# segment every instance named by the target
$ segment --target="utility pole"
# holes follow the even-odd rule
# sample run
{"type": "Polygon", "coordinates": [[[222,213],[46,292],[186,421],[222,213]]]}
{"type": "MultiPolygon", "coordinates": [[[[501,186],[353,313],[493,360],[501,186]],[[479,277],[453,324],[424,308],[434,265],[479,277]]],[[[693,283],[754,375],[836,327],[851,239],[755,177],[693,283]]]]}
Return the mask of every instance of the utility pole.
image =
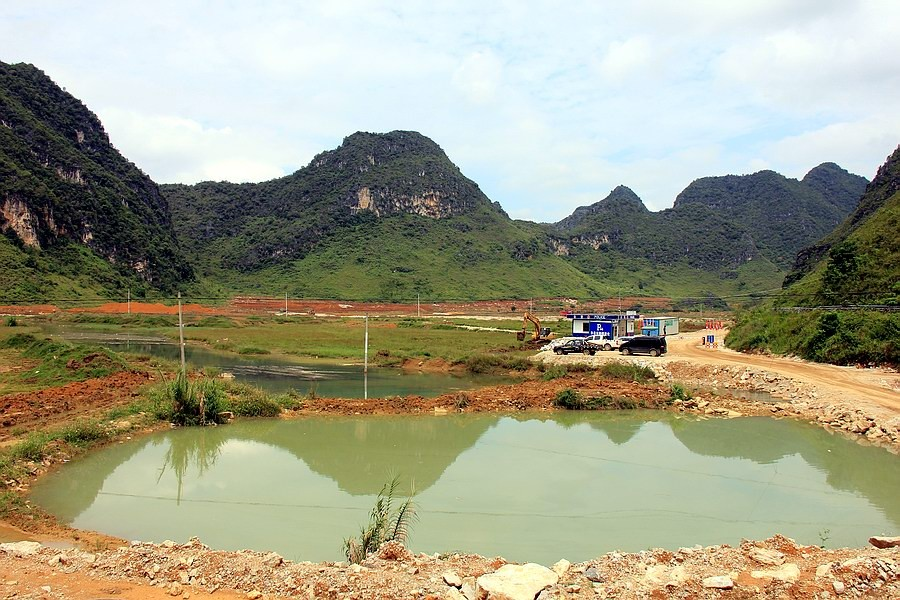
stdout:
{"type": "Polygon", "coordinates": [[[182,293],[178,292],[178,306],[179,328],[180,352],[180,356],[182,373],[186,373],[185,360],[184,344],[183,327],[182,306],[181,299],[181,294],[182,293]]]}
{"type": "Polygon", "coordinates": [[[127,292],[127,314],[131,315],[131,304],[130,291],[130,287],[127,292]]]}
{"type": "Polygon", "coordinates": [[[366,314],[364,318],[365,326],[364,351],[364,399],[367,399],[367,384],[368,362],[368,314],[366,314]]]}
{"type": "Polygon", "coordinates": [[[285,292],[285,307],[284,312],[286,317],[288,313],[288,294],[289,293],[285,292]]]}
{"type": "Polygon", "coordinates": [[[420,295],[417,291],[417,318],[419,318],[421,317],[420,306],[420,295]]]}

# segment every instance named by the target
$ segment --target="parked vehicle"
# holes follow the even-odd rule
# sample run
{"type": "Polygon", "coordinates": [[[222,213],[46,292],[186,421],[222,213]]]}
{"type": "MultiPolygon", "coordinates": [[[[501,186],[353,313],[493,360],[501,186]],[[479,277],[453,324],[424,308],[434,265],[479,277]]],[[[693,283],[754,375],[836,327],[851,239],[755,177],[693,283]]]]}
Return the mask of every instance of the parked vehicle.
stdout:
{"type": "Polygon", "coordinates": [[[614,349],[618,349],[621,345],[623,343],[634,338],[636,336],[622,336],[617,338],[611,339],[607,339],[602,342],[598,343],[602,350],[609,351],[614,349]]]}
{"type": "Polygon", "coordinates": [[[593,344],[582,339],[574,339],[566,342],[553,348],[553,352],[560,355],[565,355],[571,353],[582,353],[592,355],[594,355],[599,348],[593,344]]]}
{"type": "Polygon", "coordinates": [[[556,338],[551,341],[540,348],[540,351],[550,351],[554,349],[554,348],[572,340],[580,339],[575,337],[574,337],[570,337],[556,338]]]}
{"type": "Polygon", "coordinates": [[[667,352],[667,345],[665,337],[655,336],[636,336],[620,344],[619,349],[620,353],[624,355],[637,354],[648,354],[651,356],[659,356],[667,352]]]}

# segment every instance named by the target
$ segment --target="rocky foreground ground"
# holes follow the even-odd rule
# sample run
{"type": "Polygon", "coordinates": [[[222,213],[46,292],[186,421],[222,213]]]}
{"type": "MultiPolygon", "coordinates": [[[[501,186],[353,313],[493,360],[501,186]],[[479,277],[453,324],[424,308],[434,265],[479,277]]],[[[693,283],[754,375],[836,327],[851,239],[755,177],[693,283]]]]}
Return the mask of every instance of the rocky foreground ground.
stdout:
{"type": "MultiPolygon", "coordinates": [[[[673,551],[657,549],[634,553],[613,552],[587,562],[571,565],[565,558],[550,566],[507,564],[504,559],[465,555],[416,555],[391,542],[361,564],[290,562],[274,553],[212,551],[195,538],[184,544],[134,542],[115,549],[98,552],[53,549],[34,542],[0,544],[0,592],[7,598],[85,598],[84,591],[96,592],[85,581],[105,581],[107,596],[135,598],[164,597],[189,598],[241,596],[250,600],[289,597],[343,599],[549,600],[555,598],[799,598],[900,598],[900,547],[828,550],[813,546],[802,546],[785,537],[777,536],[761,542],[746,541],[738,547],[721,546],[684,548],[673,551]]],[[[879,545],[900,544],[900,538],[874,538],[879,545]]]]}

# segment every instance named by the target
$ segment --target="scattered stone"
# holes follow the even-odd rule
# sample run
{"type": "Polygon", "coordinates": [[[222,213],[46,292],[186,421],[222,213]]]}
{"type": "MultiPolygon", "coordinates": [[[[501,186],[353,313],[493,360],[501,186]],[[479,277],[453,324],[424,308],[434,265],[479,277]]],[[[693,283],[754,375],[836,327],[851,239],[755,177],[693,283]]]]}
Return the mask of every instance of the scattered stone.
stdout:
{"type": "Polygon", "coordinates": [[[843,594],[846,588],[843,582],[837,580],[832,581],[832,586],[835,594],[839,595],[843,594]]]}
{"type": "Polygon", "coordinates": [[[52,592],[52,590],[51,586],[48,586],[44,585],[46,586],[41,586],[41,590],[48,594],[52,592]]]}
{"type": "Polygon", "coordinates": [[[568,571],[572,564],[567,559],[562,559],[552,565],[551,569],[557,576],[561,578],[568,571]]]}
{"type": "Polygon", "coordinates": [[[263,562],[266,566],[274,568],[282,565],[284,561],[282,557],[278,554],[274,552],[270,552],[263,557],[263,562]]]}
{"type": "Polygon", "coordinates": [[[787,563],[776,569],[751,571],[751,576],[758,579],[767,578],[771,578],[780,581],[791,583],[796,582],[800,576],[800,568],[795,564],[791,563],[787,563]]]}
{"type": "Polygon", "coordinates": [[[252,590],[246,594],[247,599],[250,600],[258,600],[264,595],[258,590],[252,590]]]}
{"type": "Polygon", "coordinates": [[[463,579],[461,591],[465,597],[469,600],[476,600],[476,581],[474,577],[467,577],[463,579]]]}
{"type": "Polygon", "coordinates": [[[179,596],[183,593],[183,589],[181,584],[177,582],[172,582],[167,589],[167,593],[171,596],[179,596]]]}
{"type": "Polygon", "coordinates": [[[877,548],[884,549],[894,547],[900,547],[900,536],[887,537],[885,536],[874,536],[869,538],[869,543],[877,548]]]}
{"type": "Polygon", "coordinates": [[[817,578],[832,577],[832,566],[830,562],[826,564],[820,565],[817,567],[815,576],[817,578]]]}
{"type": "Polygon", "coordinates": [[[702,584],[704,588],[717,589],[731,589],[735,586],[733,580],[727,576],[715,576],[711,577],[708,577],[702,580],[702,584]]]}
{"type": "Polygon", "coordinates": [[[781,552],[758,547],[754,547],[749,553],[749,557],[753,560],[759,563],[776,566],[783,565],[786,556],[781,552]]]}
{"type": "Polygon", "coordinates": [[[557,583],[559,578],[553,571],[543,566],[532,563],[521,565],[506,564],[493,573],[483,575],[476,580],[476,597],[480,600],[533,600],[543,590],[557,583]]]}
{"type": "Polygon", "coordinates": [[[467,600],[466,596],[462,594],[460,590],[455,587],[449,587],[444,593],[444,600],[467,600]]]}
{"type": "Polygon", "coordinates": [[[597,568],[592,566],[585,570],[584,574],[586,578],[590,581],[595,582],[603,582],[606,580],[602,575],[597,569],[597,568]]]}
{"type": "Polygon", "coordinates": [[[16,557],[22,558],[32,556],[38,553],[42,546],[40,543],[32,541],[21,541],[17,542],[0,544],[0,550],[16,557]]]}
{"type": "Polygon", "coordinates": [[[452,571],[445,571],[442,576],[443,580],[446,584],[455,588],[461,588],[463,583],[461,578],[456,572],[452,571]]]}

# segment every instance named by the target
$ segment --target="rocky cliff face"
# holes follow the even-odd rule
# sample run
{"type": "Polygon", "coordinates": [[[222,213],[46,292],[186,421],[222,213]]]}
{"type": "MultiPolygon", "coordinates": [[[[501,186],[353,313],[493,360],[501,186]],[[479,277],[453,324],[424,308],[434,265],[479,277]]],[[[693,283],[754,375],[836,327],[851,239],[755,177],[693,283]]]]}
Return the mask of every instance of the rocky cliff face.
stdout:
{"type": "Polygon", "coordinates": [[[79,101],[58,87],[41,71],[30,65],[0,63],[0,228],[25,247],[42,250],[59,243],[82,243],[125,273],[138,277],[156,287],[168,288],[191,276],[191,270],[182,256],[175,241],[167,204],[152,181],[113,148],[99,120],[79,101]]]}

